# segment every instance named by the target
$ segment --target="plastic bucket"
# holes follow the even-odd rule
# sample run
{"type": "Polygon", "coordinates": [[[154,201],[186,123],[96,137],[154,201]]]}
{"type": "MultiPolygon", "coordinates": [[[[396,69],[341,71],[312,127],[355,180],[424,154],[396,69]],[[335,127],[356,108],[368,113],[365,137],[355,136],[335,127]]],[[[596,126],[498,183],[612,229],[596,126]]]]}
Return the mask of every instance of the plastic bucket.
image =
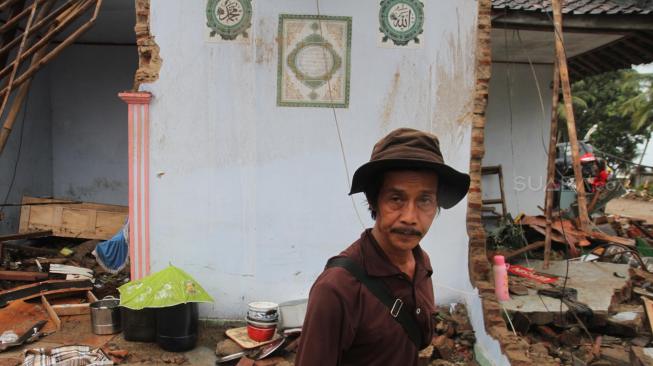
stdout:
{"type": "Polygon", "coordinates": [[[121,320],[124,340],[136,342],[156,342],[156,310],[151,308],[147,308],[140,310],[133,310],[125,307],[121,307],[121,320]]]}
{"type": "Polygon", "coordinates": [[[170,307],[160,308],[156,309],[156,341],[159,346],[165,350],[172,352],[183,352],[195,348],[197,342],[198,332],[198,308],[197,303],[187,303],[170,307]]]}

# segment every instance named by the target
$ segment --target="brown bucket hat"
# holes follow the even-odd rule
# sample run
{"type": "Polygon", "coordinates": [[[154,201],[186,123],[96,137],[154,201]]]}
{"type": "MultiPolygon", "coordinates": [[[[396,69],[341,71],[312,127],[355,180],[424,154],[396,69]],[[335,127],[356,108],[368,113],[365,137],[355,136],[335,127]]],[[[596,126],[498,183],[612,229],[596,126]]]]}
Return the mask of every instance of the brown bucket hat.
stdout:
{"type": "Polygon", "coordinates": [[[388,170],[403,169],[427,169],[434,170],[438,175],[439,180],[438,193],[438,202],[441,207],[447,209],[453,207],[467,194],[470,183],[470,176],[460,172],[445,164],[440,150],[438,138],[432,134],[409,128],[400,128],[391,132],[376,143],[373,149],[370,161],[357,169],[353,177],[350,195],[364,191],[371,179],[378,179],[380,173],[388,170]]]}

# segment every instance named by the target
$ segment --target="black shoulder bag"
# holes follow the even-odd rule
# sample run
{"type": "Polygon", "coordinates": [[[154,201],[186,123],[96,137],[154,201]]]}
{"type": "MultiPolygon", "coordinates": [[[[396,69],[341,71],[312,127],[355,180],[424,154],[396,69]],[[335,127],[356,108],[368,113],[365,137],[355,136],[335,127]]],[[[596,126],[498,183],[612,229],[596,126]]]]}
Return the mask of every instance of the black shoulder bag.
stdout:
{"type": "Polygon", "coordinates": [[[330,258],[327,263],[326,268],[338,267],[346,269],[350,273],[384,304],[389,310],[390,315],[401,325],[413,343],[416,345],[417,349],[421,349],[422,341],[422,336],[416,321],[409,312],[401,311],[404,302],[398,298],[394,298],[381,279],[370,277],[356,262],[349,258],[343,257],[330,258]]]}

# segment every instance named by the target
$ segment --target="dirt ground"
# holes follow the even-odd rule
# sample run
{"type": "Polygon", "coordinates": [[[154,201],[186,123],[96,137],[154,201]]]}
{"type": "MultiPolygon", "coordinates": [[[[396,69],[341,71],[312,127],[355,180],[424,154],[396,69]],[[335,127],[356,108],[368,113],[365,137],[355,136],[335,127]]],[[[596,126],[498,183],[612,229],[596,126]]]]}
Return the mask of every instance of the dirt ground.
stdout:
{"type": "Polygon", "coordinates": [[[622,198],[616,199],[609,202],[606,208],[606,213],[611,214],[631,217],[645,219],[649,224],[653,224],[653,202],[649,202],[622,198]]]}

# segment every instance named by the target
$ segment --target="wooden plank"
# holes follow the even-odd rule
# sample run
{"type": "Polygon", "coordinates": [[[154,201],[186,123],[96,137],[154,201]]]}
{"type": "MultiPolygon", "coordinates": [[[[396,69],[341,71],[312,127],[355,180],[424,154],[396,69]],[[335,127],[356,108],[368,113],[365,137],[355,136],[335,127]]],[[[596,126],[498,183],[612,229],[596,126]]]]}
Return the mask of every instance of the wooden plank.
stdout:
{"type": "Polygon", "coordinates": [[[87,297],[88,302],[91,303],[98,301],[97,297],[91,291],[87,291],[86,295],[87,297]]]}
{"type": "Polygon", "coordinates": [[[650,330],[653,332],[653,300],[651,300],[646,297],[641,297],[641,298],[644,303],[645,309],[649,323],[650,330]]]}
{"type": "Polygon", "coordinates": [[[44,237],[53,235],[51,230],[45,230],[43,231],[38,231],[30,232],[15,234],[4,235],[0,236],[0,242],[12,240],[15,240],[44,237]]]}
{"type": "Polygon", "coordinates": [[[22,203],[51,203],[56,205],[58,203],[65,203],[66,206],[74,207],[80,209],[85,209],[101,211],[114,212],[124,212],[129,209],[127,206],[96,203],[89,202],[75,203],[77,201],[72,201],[68,200],[53,198],[42,198],[27,196],[23,196],[22,203]]]}
{"type": "Polygon", "coordinates": [[[579,220],[581,230],[586,231],[590,231],[589,225],[590,221],[588,215],[584,184],[580,162],[576,125],[574,115],[570,83],[566,57],[563,40],[562,19],[562,10],[560,0],[552,0],[552,4],[554,19],[554,33],[557,62],[560,73],[560,78],[566,112],[567,129],[572,155],[572,162],[576,186],[579,220]]]}
{"type": "Polygon", "coordinates": [[[46,248],[34,247],[28,245],[22,244],[5,242],[4,245],[5,247],[14,249],[19,250],[25,253],[31,253],[37,255],[56,256],[60,255],[59,251],[51,249],[46,248]]]}
{"type": "Polygon", "coordinates": [[[48,273],[37,272],[15,271],[0,271],[0,280],[15,281],[42,281],[48,279],[48,273]]]}
{"type": "Polygon", "coordinates": [[[484,199],[483,201],[482,199],[482,204],[486,205],[491,204],[498,204],[503,203],[503,200],[501,199],[484,199]]]}
{"type": "Polygon", "coordinates": [[[50,319],[55,323],[57,331],[61,330],[61,321],[59,317],[50,304],[45,296],[41,296],[41,301],[46,310],[50,317],[50,319]]]}
{"type": "Polygon", "coordinates": [[[545,200],[545,216],[546,222],[544,248],[544,257],[543,268],[548,270],[551,247],[552,231],[553,199],[553,188],[555,184],[555,166],[558,126],[557,110],[559,99],[559,95],[560,77],[557,59],[554,65],[554,70],[551,114],[550,133],[548,154],[546,187],[545,200]]]}
{"type": "Polygon", "coordinates": [[[590,238],[611,242],[628,246],[635,246],[635,240],[633,239],[609,235],[599,231],[594,231],[587,233],[590,238]]]}
{"type": "MultiPolygon", "coordinates": [[[[650,14],[646,15],[640,14],[568,14],[566,21],[566,28],[576,32],[584,30],[591,33],[610,33],[621,34],[637,30],[642,30],[644,31],[653,30],[653,18],[650,14]]],[[[537,28],[541,30],[551,30],[551,23],[550,16],[544,12],[536,11],[504,11],[502,9],[492,21],[492,27],[495,28],[523,29],[527,27],[537,28]]]]}
{"type": "Polygon", "coordinates": [[[504,255],[506,260],[514,257],[523,253],[543,247],[546,243],[543,241],[537,241],[532,243],[514,251],[507,253],[504,255]]]}
{"type": "Polygon", "coordinates": [[[57,199],[46,199],[24,196],[22,204],[47,203],[52,205],[39,205],[23,206],[21,210],[21,218],[19,232],[27,232],[37,230],[51,230],[54,236],[104,240],[109,239],[119,231],[127,220],[129,210],[127,206],[107,205],[92,203],[71,204],[74,202],[57,199]]]}
{"type": "Polygon", "coordinates": [[[502,209],[502,210],[504,218],[507,214],[507,209],[505,199],[504,180],[503,178],[502,167],[500,164],[498,167],[498,173],[500,190],[502,209]]]}
{"type": "Polygon", "coordinates": [[[5,302],[8,303],[17,300],[26,300],[39,297],[45,295],[65,293],[84,292],[92,290],[93,286],[91,282],[87,280],[79,281],[53,280],[48,280],[37,283],[25,285],[2,291],[0,291],[0,304],[5,302]]]}
{"type": "Polygon", "coordinates": [[[82,315],[90,314],[90,308],[88,303],[81,304],[66,304],[50,305],[54,311],[59,317],[63,316],[67,316],[82,315]]]}

